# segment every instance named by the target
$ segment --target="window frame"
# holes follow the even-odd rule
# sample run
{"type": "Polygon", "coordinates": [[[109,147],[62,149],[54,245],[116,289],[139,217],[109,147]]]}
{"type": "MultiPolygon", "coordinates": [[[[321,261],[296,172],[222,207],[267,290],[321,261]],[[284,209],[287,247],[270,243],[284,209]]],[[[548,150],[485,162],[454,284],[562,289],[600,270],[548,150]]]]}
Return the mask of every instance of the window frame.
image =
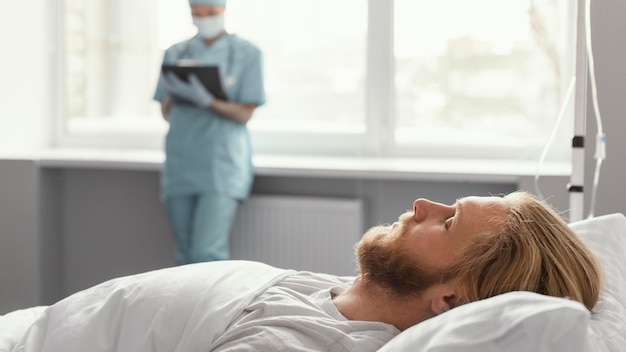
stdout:
{"type": "MultiPolygon", "coordinates": [[[[404,146],[394,143],[393,136],[395,123],[394,20],[394,1],[384,0],[367,0],[367,13],[365,112],[365,128],[364,133],[340,131],[331,133],[290,131],[287,133],[279,131],[266,131],[250,129],[256,153],[269,154],[316,155],[365,157],[394,157],[479,159],[519,159],[519,148],[495,148],[474,146],[469,148],[447,147],[427,148],[428,145],[414,146],[404,146]],[[289,145],[288,151],[284,145],[289,145]]],[[[167,129],[166,124],[162,129],[156,128],[140,132],[121,133],[117,130],[95,130],[90,133],[75,133],[70,130],[67,115],[65,74],[65,35],[64,30],[65,4],[64,0],[56,0],[57,17],[58,21],[54,26],[54,41],[57,45],[57,53],[55,62],[53,98],[55,102],[53,146],[67,148],[105,148],[128,149],[162,149],[164,145],[164,137],[167,129]]],[[[560,161],[570,158],[568,153],[560,153],[553,158],[560,161]]],[[[564,118],[565,124],[573,120],[573,111],[564,118]]]]}

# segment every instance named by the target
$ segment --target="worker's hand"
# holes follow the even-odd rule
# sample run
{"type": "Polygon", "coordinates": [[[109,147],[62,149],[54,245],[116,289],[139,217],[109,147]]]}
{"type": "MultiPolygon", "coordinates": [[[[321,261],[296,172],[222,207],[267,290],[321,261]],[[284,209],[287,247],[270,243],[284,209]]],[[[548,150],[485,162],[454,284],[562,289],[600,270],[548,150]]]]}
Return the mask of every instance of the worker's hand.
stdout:
{"type": "Polygon", "coordinates": [[[209,107],[214,103],[215,98],[202,84],[197,76],[192,74],[189,77],[188,83],[181,79],[172,72],[167,72],[163,78],[163,83],[167,91],[173,95],[191,102],[197,106],[203,108],[209,107]]]}
{"type": "Polygon", "coordinates": [[[163,98],[161,102],[161,112],[164,119],[165,120],[169,122],[169,115],[171,108],[172,102],[172,98],[170,94],[166,94],[163,98]]]}

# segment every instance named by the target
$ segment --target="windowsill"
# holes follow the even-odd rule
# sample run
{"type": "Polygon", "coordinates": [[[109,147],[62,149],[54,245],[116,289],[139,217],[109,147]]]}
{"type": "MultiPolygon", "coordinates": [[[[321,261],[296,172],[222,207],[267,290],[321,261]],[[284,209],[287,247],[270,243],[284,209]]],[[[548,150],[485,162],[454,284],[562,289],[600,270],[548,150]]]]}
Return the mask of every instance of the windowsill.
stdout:
{"type": "MultiPolygon", "coordinates": [[[[326,178],[346,178],[400,180],[423,180],[477,182],[493,182],[502,183],[517,182],[521,176],[534,176],[537,169],[537,161],[491,160],[399,158],[351,157],[303,156],[269,155],[257,154],[254,158],[257,176],[276,176],[326,178]]],[[[41,168],[64,168],[159,171],[164,159],[163,151],[153,150],[104,150],[82,149],[47,149],[40,151],[20,154],[0,155],[0,159],[20,159],[35,160],[41,168]]],[[[571,172],[570,162],[551,162],[543,163],[540,171],[542,176],[568,176],[571,172]]]]}

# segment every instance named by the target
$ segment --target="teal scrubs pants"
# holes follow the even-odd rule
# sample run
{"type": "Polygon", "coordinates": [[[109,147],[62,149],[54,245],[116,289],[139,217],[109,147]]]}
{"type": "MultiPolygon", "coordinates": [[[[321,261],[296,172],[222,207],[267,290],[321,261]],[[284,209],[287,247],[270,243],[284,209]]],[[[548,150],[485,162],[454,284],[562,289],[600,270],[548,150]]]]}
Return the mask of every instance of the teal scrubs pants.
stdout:
{"type": "Polygon", "coordinates": [[[239,202],[238,200],[228,197],[210,194],[198,194],[194,195],[182,195],[166,196],[165,201],[165,207],[176,242],[176,259],[178,266],[192,263],[230,259],[229,240],[231,230],[236,214],[239,202]]]}

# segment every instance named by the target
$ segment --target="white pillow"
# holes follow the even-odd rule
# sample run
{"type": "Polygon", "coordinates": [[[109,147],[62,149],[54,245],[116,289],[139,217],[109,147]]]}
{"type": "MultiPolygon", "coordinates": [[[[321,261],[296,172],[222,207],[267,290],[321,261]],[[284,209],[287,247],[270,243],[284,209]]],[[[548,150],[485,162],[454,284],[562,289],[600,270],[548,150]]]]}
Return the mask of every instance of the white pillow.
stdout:
{"type": "Polygon", "coordinates": [[[579,235],[599,259],[605,278],[600,299],[591,316],[582,304],[562,298],[550,297],[528,292],[512,292],[462,306],[428,320],[402,332],[379,350],[383,352],[412,351],[481,352],[498,351],[521,352],[583,351],[606,352],[626,352],[626,217],[621,214],[612,214],[571,224],[571,228],[579,235]]]}
{"type": "Polygon", "coordinates": [[[415,351],[478,352],[550,352],[557,351],[582,352],[585,341],[589,312],[582,304],[564,299],[546,296],[535,293],[518,291],[511,292],[461,306],[419,324],[402,332],[379,350],[381,352],[415,351]]]}
{"type": "Polygon", "coordinates": [[[604,277],[603,285],[599,301],[593,309],[589,326],[589,337],[590,351],[599,352],[626,352],[626,217],[621,214],[611,214],[571,224],[571,228],[575,231],[592,250],[600,262],[604,277]]]}

